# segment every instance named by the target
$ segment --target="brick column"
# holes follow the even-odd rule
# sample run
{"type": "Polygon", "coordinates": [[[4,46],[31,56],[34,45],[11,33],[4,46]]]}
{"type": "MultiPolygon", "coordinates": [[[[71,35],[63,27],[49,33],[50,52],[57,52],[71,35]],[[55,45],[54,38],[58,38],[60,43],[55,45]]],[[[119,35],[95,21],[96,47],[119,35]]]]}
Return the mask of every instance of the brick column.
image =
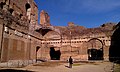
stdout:
{"type": "Polygon", "coordinates": [[[3,24],[2,22],[3,22],[1,18],[0,21],[0,62],[1,60],[1,54],[2,48],[3,36],[3,29],[4,31],[3,27],[4,29],[3,24]]]}
{"type": "Polygon", "coordinates": [[[103,51],[104,56],[102,57],[104,57],[104,61],[109,61],[109,46],[105,46],[103,47],[104,53],[103,51]]]}

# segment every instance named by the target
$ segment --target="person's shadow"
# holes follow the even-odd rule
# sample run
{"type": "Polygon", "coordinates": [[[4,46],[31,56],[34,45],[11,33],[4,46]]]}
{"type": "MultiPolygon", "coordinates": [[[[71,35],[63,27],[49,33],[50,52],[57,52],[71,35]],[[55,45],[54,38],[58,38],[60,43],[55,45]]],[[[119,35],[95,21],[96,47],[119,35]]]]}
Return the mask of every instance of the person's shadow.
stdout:
{"type": "Polygon", "coordinates": [[[69,66],[65,65],[65,67],[70,68],[69,66]]]}

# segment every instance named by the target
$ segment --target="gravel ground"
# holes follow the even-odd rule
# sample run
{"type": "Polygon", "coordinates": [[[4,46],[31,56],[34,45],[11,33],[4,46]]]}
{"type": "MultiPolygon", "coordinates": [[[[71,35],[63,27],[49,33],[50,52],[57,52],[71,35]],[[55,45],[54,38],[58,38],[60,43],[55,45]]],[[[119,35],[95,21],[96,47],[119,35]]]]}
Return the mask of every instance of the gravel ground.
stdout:
{"type": "Polygon", "coordinates": [[[107,62],[99,62],[95,63],[74,63],[72,68],[68,68],[68,64],[66,63],[55,63],[57,64],[51,63],[53,65],[49,65],[49,64],[46,66],[42,66],[44,65],[40,66],[42,65],[36,65],[32,66],[34,65],[30,66],[32,65],[25,67],[26,70],[29,70],[39,72],[111,72],[112,64],[113,63],[107,62]]]}
{"type": "Polygon", "coordinates": [[[107,62],[103,62],[89,63],[74,63],[72,68],[70,68],[68,67],[68,63],[61,63],[57,62],[57,63],[52,62],[49,62],[45,63],[40,63],[32,65],[26,66],[28,67],[20,68],[15,68],[13,69],[22,70],[28,71],[39,72],[111,72],[112,64],[113,63],[107,62]]]}

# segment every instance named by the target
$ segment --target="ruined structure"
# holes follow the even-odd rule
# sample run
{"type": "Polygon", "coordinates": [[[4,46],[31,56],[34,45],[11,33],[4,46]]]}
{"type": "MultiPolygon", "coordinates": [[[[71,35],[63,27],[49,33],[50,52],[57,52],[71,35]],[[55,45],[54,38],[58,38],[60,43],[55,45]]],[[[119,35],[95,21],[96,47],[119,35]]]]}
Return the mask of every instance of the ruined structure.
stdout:
{"type": "Polygon", "coordinates": [[[71,56],[77,61],[99,60],[104,60],[109,61],[110,56],[111,57],[114,57],[114,55],[109,56],[109,50],[111,43],[111,37],[114,31],[115,23],[108,23],[104,24],[99,27],[95,28],[86,28],[82,26],[78,26],[71,22],[68,23],[68,26],[65,27],[61,26],[52,26],[50,23],[50,18],[47,12],[46,12],[42,10],[40,14],[40,24],[38,24],[38,10],[37,6],[33,0],[22,0],[24,1],[18,0],[0,0],[0,63],[1,61],[0,65],[10,66],[16,67],[17,66],[24,66],[36,62],[36,60],[45,60],[43,61],[50,60],[60,60],[65,61],[67,60],[69,56],[71,56]]]}
{"type": "Polygon", "coordinates": [[[40,14],[40,18],[41,16],[40,20],[40,24],[43,26],[50,26],[50,18],[48,14],[49,13],[46,13],[43,9],[40,14]]]}
{"type": "Polygon", "coordinates": [[[38,10],[37,6],[33,0],[22,0],[24,1],[18,0],[0,0],[0,60],[1,64],[11,66],[22,66],[27,65],[31,63],[35,63],[36,59],[36,49],[40,46],[41,38],[41,34],[40,34],[34,30],[38,25],[38,10]]]}
{"type": "Polygon", "coordinates": [[[120,37],[119,39],[120,35],[119,32],[120,34],[120,21],[114,28],[114,32],[111,37],[111,42],[109,50],[109,59],[110,61],[120,63],[120,53],[119,55],[120,48],[120,44],[119,46],[120,42],[120,37]]]}
{"type": "MultiPolygon", "coordinates": [[[[48,57],[46,58],[51,59],[49,58],[48,58],[50,53],[48,52],[51,51],[51,47],[54,53],[54,55],[56,55],[56,53],[57,52],[58,52],[57,54],[60,54],[56,56],[58,56],[60,57],[60,60],[67,60],[68,57],[71,56],[76,60],[80,61],[83,60],[81,61],[96,60],[104,60],[108,61],[109,59],[109,48],[111,41],[111,36],[113,31],[113,27],[116,25],[112,23],[108,23],[96,28],[86,28],[82,26],[77,26],[73,25],[73,22],[72,25],[69,25],[66,27],[55,26],[54,28],[58,29],[60,31],[56,31],[52,30],[45,34],[43,38],[45,38],[43,39],[41,44],[46,46],[48,47],[46,47],[48,51],[47,55],[48,57]],[[53,48],[54,46],[54,50],[53,48]]],[[[54,58],[55,59],[59,59],[55,56],[53,56],[54,58]]],[[[41,58],[41,56],[40,55],[37,57],[41,58]]],[[[40,52],[38,53],[40,54],[40,52]]],[[[50,57],[52,57],[51,55],[50,57]]]]}

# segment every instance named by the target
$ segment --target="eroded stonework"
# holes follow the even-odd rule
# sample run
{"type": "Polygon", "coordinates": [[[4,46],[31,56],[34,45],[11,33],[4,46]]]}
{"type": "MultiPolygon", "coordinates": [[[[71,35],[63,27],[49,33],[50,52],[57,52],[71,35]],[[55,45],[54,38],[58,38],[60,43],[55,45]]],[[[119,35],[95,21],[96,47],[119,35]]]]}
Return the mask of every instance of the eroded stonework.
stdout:
{"type": "Polygon", "coordinates": [[[109,48],[111,44],[111,37],[114,31],[114,29],[116,25],[115,23],[109,23],[103,24],[99,27],[95,28],[87,28],[82,26],[78,26],[71,22],[68,23],[68,26],[52,26],[50,23],[50,17],[47,12],[46,12],[43,10],[41,11],[40,16],[40,25],[38,22],[38,10],[37,6],[34,1],[35,0],[22,0],[24,1],[18,0],[0,0],[0,62],[1,62],[0,66],[7,66],[14,67],[18,66],[19,67],[24,66],[29,64],[34,63],[38,60],[46,61],[51,60],[60,60],[65,61],[71,56],[73,57],[75,61],[79,61],[98,60],[109,60],[109,48]]]}
{"type": "MultiPolygon", "coordinates": [[[[91,60],[91,58],[92,52],[89,50],[94,50],[99,52],[99,51],[101,52],[100,55],[96,56],[97,57],[99,58],[95,59],[96,60],[108,60],[109,58],[109,47],[111,43],[111,36],[113,31],[113,27],[116,25],[113,23],[106,23],[108,24],[103,24],[102,26],[95,28],[86,28],[82,26],[70,25],[66,27],[57,26],[53,27],[60,30],[58,31],[51,31],[47,33],[44,37],[44,39],[41,44],[48,47],[45,48],[49,48],[54,47],[55,51],[59,51],[61,52],[60,56],[60,60],[67,60],[68,57],[71,56],[76,60],[80,61],[83,60],[91,60]],[[100,56],[100,59],[99,57],[100,56]]],[[[41,58],[40,53],[38,57],[41,58]]],[[[94,60],[94,55],[93,53],[93,57],[92,59],[94,60]]],[[[49,56],[49,53],[48,54],[47,56],[49,56]]],[[[49,52],[49,50],[47,51],[49,52]]],[[[55,58],[56,60],[56,57],[55,58]]]]}
{"type": "Polygon", "coordinates": [[[34,30],[38,25],[38,10],[37,6],[33,0],[22,0],[24,1],[18,0],[0,0],[0,60],[1,64],[12,66],[21,66],[27,65],[31,63],[35,63],[36,59],[36,47],[40,45],[39,43],[41,42],[41,34],[40,34],[34,30]],[[8,63],[10,64],[7,64],[8,63]]]}

